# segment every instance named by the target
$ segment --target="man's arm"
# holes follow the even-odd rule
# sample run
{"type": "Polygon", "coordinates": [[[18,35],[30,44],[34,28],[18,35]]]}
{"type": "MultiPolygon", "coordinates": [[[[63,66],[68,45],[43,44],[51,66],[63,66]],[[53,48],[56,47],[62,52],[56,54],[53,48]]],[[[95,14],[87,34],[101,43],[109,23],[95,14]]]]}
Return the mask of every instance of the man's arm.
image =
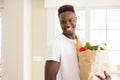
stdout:
{"type": "Polygon", "coordinates": [[[58,62],[50,60],[51,61],[46,61],[45,68],[45,80],[56,80],[56,76],[58,72],[60,64],[60,62],[58,62]]]}

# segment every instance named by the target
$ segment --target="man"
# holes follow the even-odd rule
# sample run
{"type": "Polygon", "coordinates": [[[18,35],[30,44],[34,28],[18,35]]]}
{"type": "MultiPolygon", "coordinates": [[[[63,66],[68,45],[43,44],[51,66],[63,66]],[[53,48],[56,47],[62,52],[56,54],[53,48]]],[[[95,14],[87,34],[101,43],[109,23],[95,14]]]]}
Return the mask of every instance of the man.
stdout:
{"type": "MultiPolygon", "coordinates": [[[[63,32],[63,33],[58,36],[55,40],[54,42],[50,47],[48,51],[46,59],[47,61],[46,60],[45,71],[45,80],[80,80],[80,75],[78,63],[77,56],[76,45],[75,38],[76,40],[76,35],[75,31],[77,19],[74,8],[72,5],[65,5],[61,6],[58,10],[58,14],[61,27],[61,28],[63,32]]],[[[106,78],[106,79],[100,79],[103,80],[111,80],[106,78]]],[[[101,77],[97,75],[99,79],[100,78],[102,78],[101,77]]],[[[82,39],[81,40],[82,42],[82,39]]]]}

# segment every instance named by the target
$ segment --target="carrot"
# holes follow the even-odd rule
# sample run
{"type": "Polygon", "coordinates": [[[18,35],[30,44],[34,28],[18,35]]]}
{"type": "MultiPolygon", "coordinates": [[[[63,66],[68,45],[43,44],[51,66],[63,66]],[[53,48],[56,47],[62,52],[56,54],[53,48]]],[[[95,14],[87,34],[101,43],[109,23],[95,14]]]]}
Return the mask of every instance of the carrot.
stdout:
{"type": "Polygon", "coordinates": [[[79,51],[79,50],[82,46],[82,44],[79,38],[77,36],[76,39],[76,46],[78,53],[79,51]]]}

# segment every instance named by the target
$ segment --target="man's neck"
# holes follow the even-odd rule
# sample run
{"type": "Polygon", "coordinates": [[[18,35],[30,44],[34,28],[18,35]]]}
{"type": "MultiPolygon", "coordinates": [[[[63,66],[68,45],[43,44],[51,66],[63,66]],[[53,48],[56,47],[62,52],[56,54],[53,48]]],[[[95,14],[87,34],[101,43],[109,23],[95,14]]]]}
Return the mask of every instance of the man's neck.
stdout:
{"type": "Polygon", "coordinates": [[[76,34],[75,33],[73,34],[64,34],[63,32],[63,36],[64,35],[70,39],[71,39],[75,40],[76,38],[76,34]]]}

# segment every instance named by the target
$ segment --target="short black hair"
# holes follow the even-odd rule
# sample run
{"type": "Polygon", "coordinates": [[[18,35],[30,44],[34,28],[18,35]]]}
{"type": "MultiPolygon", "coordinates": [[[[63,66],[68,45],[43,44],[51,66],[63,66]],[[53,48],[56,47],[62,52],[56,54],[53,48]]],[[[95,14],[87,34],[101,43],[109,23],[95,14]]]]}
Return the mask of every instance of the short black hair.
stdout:
{"type": "Polygon", "coordinates": [[[74,7],[71,5],[64,5],[60,7],[59,6],[58,12],[58,16],[62,13],[67,11],[71,11],[71,12],[75,13],[74,7]]]}

